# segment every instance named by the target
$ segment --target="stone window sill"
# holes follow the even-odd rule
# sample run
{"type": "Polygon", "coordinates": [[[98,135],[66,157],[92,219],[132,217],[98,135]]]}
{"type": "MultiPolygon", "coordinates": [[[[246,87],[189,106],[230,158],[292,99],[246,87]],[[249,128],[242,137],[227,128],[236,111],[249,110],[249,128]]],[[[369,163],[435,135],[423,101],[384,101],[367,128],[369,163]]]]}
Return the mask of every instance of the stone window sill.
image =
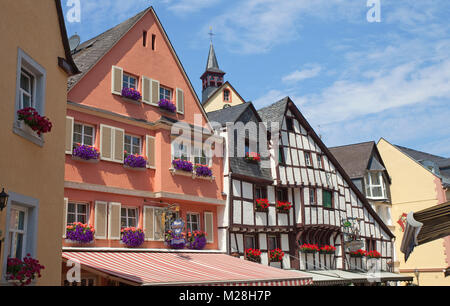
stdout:
{"type": "Polygon", "coordinates": [[[45,142],[43,136],[38,136],[37,132],[33,131],[30,127],[23,122],[21,121],[16,121],[16,122],[13,126],[13,132],[18,135],[41,147],[43,147],[45,142]]]}

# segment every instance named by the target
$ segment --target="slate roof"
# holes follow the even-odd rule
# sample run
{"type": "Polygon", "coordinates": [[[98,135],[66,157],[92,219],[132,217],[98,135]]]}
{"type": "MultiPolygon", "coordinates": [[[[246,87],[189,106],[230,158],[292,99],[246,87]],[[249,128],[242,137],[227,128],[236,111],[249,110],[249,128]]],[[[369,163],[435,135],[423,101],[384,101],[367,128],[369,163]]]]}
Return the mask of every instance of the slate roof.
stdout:
{"type": "Polygon", "coordinates": [[[281,124],[283,122],[283,118],[286,110],[287,105],[289,101],[289,97],[285,97],[279,101],[267,107],[258,110],[258,112],[263,122],[265,122],[269,124],[272,122],[277,122],[281,124]]]}
{"type": "Polygon", "coordinates": [[[224,126],[229,122],[235,123],[246,109],[252,105],[251,101],[247,103],[245,103],[233,106],[223,109],[215,111],[209,112],[207,114],[210,121],[211,122],[218,122],[222,124],[222,126],[224,126]]]}
{"type": "Polygon", "coordinates": [[[221,70],[220,70],[215,52],[212,42],[211,41],[207,62],[206,71],[210,72],[221,73],[225,74],[226,73],[221,70]]]}
{"type": "Polygon", "coordinates": [[[439,169],[439,173],[436,175],[441,176],[444,187],[450,187],[450,158],[443,157],[416,150],[401,146],[395,145],[401,151],[421,164],[425,161],[430,161],[434,163],[439,169]]]}
{"type": "Polygon", "coordinates": [[[68,83],[68,91],[117,43],[151,8],[150,7],[131,18],[95,37],[79,45],[73,52],[72,56],[76,65],[82,73],[69,78],[68,83]]]}
{"type": "MultiPolygon", "coordinates": [[[[330,147],[329,150],[338,161],[345,170],[351,179],[360,178],[364,177],[369,165],[370,161],[372,165],[371,159],[372,153],[374,146],[376,146],[374,141],[335,147],[330,147]]],[[[374,167],[379,166],[375,164],[374,167]]]]}

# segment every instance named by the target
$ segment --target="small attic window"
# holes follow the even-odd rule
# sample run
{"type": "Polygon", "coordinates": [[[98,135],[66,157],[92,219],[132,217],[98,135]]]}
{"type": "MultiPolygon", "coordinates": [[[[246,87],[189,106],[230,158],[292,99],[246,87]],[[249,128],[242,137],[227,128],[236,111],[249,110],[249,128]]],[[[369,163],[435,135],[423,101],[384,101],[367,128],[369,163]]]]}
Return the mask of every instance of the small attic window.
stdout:
{"type": "Polygon", "coordinates": [[[143,46],[146,47],[147,45],[147,31],[143,31],[143,46]]]}
{"type": "Polygon", "coordinates": [[[155,46],[156,36],[155,34],[152,34],[152,50],[155,50],[155,46]]]}

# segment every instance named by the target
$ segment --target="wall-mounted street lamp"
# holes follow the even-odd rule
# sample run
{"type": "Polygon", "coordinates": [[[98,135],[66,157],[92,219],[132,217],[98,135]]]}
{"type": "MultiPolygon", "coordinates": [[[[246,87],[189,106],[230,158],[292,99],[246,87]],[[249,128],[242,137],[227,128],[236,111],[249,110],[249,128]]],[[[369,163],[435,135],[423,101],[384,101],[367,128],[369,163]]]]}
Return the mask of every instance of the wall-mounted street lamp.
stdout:
{"type": "Polygon", "coordinates": [[[0,211],[4,211],[2,210],[6,207],[8,200],[9,196],[6,192],[5,194],[4,187],[2,191],[0,194],[0,211]]]}

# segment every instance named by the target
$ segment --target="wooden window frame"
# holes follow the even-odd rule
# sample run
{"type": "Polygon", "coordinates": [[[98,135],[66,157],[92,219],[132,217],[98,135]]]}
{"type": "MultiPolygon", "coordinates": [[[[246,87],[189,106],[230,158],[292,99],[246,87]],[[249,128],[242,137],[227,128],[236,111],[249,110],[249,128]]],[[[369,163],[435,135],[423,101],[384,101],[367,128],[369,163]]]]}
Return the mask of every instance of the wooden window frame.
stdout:
{"type": "Polygon", "coordinates": [[[121,229],[130,227],[134,227],[129,225],[129,219],[134,218],[136,219],[134,228],[135,227],[139,227],[139,208],[137,207],[131,207],[121,205],[120,219],[120,223],[121,229]],[[136,215],[134,216],[136,217],[130,217],[128,216],[129,210],[135,210],[136,215]],[[126,220],[127,225],[126,226],[122,226],[122,219],[125,218],[126,220]],[[126,216],[124,217],[122,213],[123,209],[127,210],[126,211],[126,216]]]}
{"type": "Polygon", "coordinates": [[[137,136],[125,133],[124,138],[124,151],[127,151],[128,154],[135,155],[135,154],[140,155],[142,155],[142,144],[143,144],[141,136],[137,136]],[[139,153],[134,152],[133,148],[137,146],[133,145],[133,140],[135,139],[139,139],[139,153]],[[129,144],[131,149],[132,150],[128,151],[126,149],[126,145],[127,145],[126,141],[127,137],[130,137],[131,139],[131,143],[129,144]]]}
{"type": "MultiPolygon", "coordinates": [[[[68,218],[69,220],[69,207],[70,204],[75,205],[75,220],[74,222],[82,222],[78,220],[78,216],[83,214],[78,213],[78,205],[82,205],[86,206],[85,223],[83,224],[89,224],[90,208],[90,204],[86,202],[78,202],[68,201],[67,205],[66,218],[66,224],[70,224],[73,223],[73,222],[69,223],[68,218]]],[[[70,214],[74,214],[72,213],[70,213],[70,214]]]]}
{"type": "Polygon", "coordinates": [[[132,88],[136,90],[138,89],[139,83],[139,77],[136,76],[125,72],[123,72],[122,84],[123,88],[132,88]],[[130,87],[131,83],[130,84],[130,79],[134,79],[135,81],[135,87],[130,87]],[[129,78],[128,79],[128,81],[125,80],[125,77],[129,78]],[[129,86],[125,86],[126,83],[129,86]]]}
{"type": "Polygon", "coordinates": [[[92,145],[89,146],[95,146],[96,134],[96,129],[94,125],[87,124],[79,122],[74,122],[73,125],[73,130],[72,135],[73,133],[72,142],[72,146],[74,147],[76,143],[75,140],[75,134],[80,134],[76,132],[75,131],[75,126],[77,125],[81,125],[81,130],[82,128],[81,135],[81,142],[78,142],[82,145],[86,145],[84,142],[84,137],[87,136],[91,136],[92,138],[92,145]],[[89,127],[92,128],[92,135],[88,135],[85,131],[85,127],[89,127]]]}
{"type": "Polygon", "coordinates": [[[334,209],[334,192],[332,190],[324,188],[322,188],[322,205],[323,209],[332,210],[334,209]],[[331,207],[325,207],[324,204],[324,198],[323,194],[326,192],[329,192],[331,195],[331,207]]]}
{"type": "Polygon", "coordinates": [[[165,99],[172,102],[173,100],[174,94],[174,90],[168,87],[167,87],[160,85],[160,90],[159,94],[160,100],[161,100],[165,99]],[[166,91],[170,92],[170,97],[168,100],[166,93],[166,92],[161,93],[163,92],[160,91],[166,91]]]}

